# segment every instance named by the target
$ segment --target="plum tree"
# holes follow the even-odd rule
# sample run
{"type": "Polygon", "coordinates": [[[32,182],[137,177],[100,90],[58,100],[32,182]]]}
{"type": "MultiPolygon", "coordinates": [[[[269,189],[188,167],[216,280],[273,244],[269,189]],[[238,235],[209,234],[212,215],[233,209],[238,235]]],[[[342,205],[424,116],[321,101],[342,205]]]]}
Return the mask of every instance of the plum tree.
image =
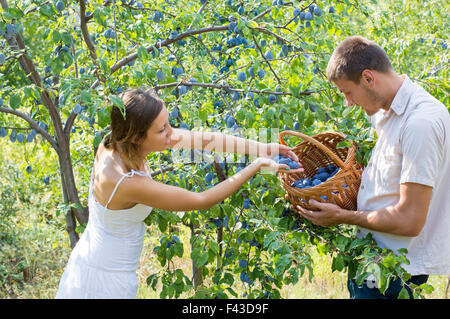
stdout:
{"type": "MultiPolygon", "coordinates": [[[[14,3],[1,0],[0,36],[4,38],[0,44],[0,137],[10,137],[1,142],[21,142],[12,147],[32,148],[40,146],[48,158],[53,150],[60,172],[51,172],[45,167],[32,169],[28,177],[38,177],[45,186],[57,183],[56,175],[61,185],[59,196],[66,207],[65,219],[72,248],[80,236],[76,225],[87,225],[89,211],[84,186],[88,184],[92,160],[103,137],[110,129],[109,113],[113,105],[123,109],[120,93],[129,88],[145,86],[153,88],[166,103],[173,127],[200,130],[227,130],[232,134],[277,142],[279,130],[291,127],[310,135],[326,130],[341,131],[359,144],[357,159],[363,163],[367,162],[374,140],[367,118],[355,108],[345,108],[341,94],[327,81],[323,70],[336,43],[351,34],[365,34],[377,41],[392,55],[402,52],[395,66],[410,73],[425,84],[441,100],[447,99],[443,84],[447,50],[445,28],[437,28],[435,22],[443,20],[437,0],[430,0],[428,19],[423,19],[417,0],[404,3],[388,0],[389,5],[376,7],[369,0],[355,1],[242,1],[172,0],[152,2],[119,1],[18,1],[14,3]],[[420,27],[413,30],[393,23],[392,12],[417,22],[420,27]]],[[[145,223],[157,225],[161,232],[160,245],[154,249],[162,268],[146,280],[153,287],[160,287],[160,297],[179,297],[183,291],[199,298],[237,297],[235,277],[246,283],[246,295],[250,298],[280,298],[280,287],[296,282],[313,264],[304,246],[315,245],[321,252],[333,255],[333,270],[348,270],[362,279],[368,272],[362,266],[387,255],[376,250],[372,258],[364,253],[374,243],[368,240],[349,246],[355,240],[348,228],[319,228],[288,213],[283,190],[275,175],[258,174],[228,199],[208,210],[176,214],[155,209],[145,223]],[[187,278],[182,269],[173,269],[173,259],[183,254],[184,244],[169,231],[175,222],[190,230],[192,278],[187,278]],[[249,260],[245,272],[237,267],[239,260],[249,260]],[[215,220],[213,228],[202,227],[211,219],[215,220]]],[[[155,172],[154,179],[198,192],[225,180],[252,160],[248,156],[241,158],[197,151],[185,151],[182,163],[176,163],[170,151],[149,155],[149,162],[162,164],[155,172]],[[202,161],[195,160],[199,153],[202,161]]],[[[390,255],[389,263],[377,263],[385,276],[395,273],[401,257],[390,255]]],[[[310,186],[314,181],[304,179],[297,185],[310,186]]],[[[338,171],[326,168],[325,174],[331,176],[338,171]]],[[[20,169],[33,162],[23,161],[20,169]]],[[[290,146],[299,141],[291,139],[290,146]]]]}

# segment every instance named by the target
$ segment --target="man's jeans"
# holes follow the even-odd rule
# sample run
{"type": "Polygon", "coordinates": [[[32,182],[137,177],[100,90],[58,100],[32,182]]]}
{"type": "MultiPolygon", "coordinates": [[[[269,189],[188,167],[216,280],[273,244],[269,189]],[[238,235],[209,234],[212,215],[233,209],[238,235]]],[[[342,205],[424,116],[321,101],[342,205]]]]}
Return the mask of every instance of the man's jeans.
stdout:
{"type": "MultiPolygon", "coordinates": [[[[397,299],[400,292],[403,287],[399,278],[397,278],[393,281],[390,281],[389,286],[384,295],[380,291],[374,284],[369,283],[368,285],[366,281],[359,287],[353,279],[348,279],[347,286],[350,293],[350,299],[397,299]]],[[[418,275],[413,277],[405,283],[412,283],[416,285],[420,285],[427,282],[429,275],[418,275]]],[[[408,286],[405,286],[410,298],[413,299],[413,294],[411,290],[408,286]]]]}

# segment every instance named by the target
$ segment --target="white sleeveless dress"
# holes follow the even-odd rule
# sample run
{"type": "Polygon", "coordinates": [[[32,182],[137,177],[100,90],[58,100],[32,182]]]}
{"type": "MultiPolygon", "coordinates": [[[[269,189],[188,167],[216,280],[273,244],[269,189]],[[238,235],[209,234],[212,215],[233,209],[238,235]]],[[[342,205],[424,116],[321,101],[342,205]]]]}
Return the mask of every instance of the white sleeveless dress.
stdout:
{"type": "Polygon", "coordinates": [[[127,174],[124,174],[118,182],[105,207],[98,203],[93,194],[93,183],[91,178],[88,201],[89,209],[89,220],[85,230],[71,253],[68,263],[60,281],[58,291],[55,298],[60,299],[66,298],[75,299],[97,298],[106,299],[131,299],[136,298],[138,287],[138,282],[136,273],[143,245],[145,229],[144,220],[150,213],[153,208],[139,203],[130,209],[112,210],[107,208],[119,185],[124,178],[133,176],[134,174],[151,177],[148,173],[133,170],[127,174]]]}

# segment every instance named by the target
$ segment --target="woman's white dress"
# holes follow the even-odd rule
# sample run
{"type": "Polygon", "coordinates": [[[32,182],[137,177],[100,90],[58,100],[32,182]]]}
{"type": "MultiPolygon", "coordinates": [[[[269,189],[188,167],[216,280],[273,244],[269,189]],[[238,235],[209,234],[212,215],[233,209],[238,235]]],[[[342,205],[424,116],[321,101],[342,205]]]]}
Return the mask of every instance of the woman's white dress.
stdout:
{"type": "Polygon", "coordinates": [[[151,177],[148,173],[133,170],[127,174],[124,174],[118,182],[105,207],[98,203],[93,194],[93,183],[91,178],[89,190],[89,220],[85,230],[71,253],[68,263],[60,281],[59,288],[55,298],[69,298],[73,299],[92,298],[136,298],[138,287],[138,282],[136,273],[143,245],[145,229],[144,219],[150,214],[152,208],[139,203],[130,209],[116,210],[111,210],[107,208],[119,185],[125,177],[130,177],[136,174],[151,177]]]}

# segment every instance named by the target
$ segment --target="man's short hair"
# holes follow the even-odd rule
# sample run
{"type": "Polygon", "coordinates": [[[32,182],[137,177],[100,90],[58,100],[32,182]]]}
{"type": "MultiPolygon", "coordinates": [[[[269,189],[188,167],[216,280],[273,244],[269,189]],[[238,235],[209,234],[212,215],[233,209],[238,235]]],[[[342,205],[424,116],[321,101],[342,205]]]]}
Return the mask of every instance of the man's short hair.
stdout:
{"type": "Polygon", "coordinates": [[[329,61],[326,72],[328,80],[333,82],[342,79],[350,80],[357,84],[359,83],[362,72],[367,69],[386,73],[393,69],[389,59],[385,51],[378,45],[374,42],[359,36],[351,36],[342,41],[335,49],[329,61]]]}

